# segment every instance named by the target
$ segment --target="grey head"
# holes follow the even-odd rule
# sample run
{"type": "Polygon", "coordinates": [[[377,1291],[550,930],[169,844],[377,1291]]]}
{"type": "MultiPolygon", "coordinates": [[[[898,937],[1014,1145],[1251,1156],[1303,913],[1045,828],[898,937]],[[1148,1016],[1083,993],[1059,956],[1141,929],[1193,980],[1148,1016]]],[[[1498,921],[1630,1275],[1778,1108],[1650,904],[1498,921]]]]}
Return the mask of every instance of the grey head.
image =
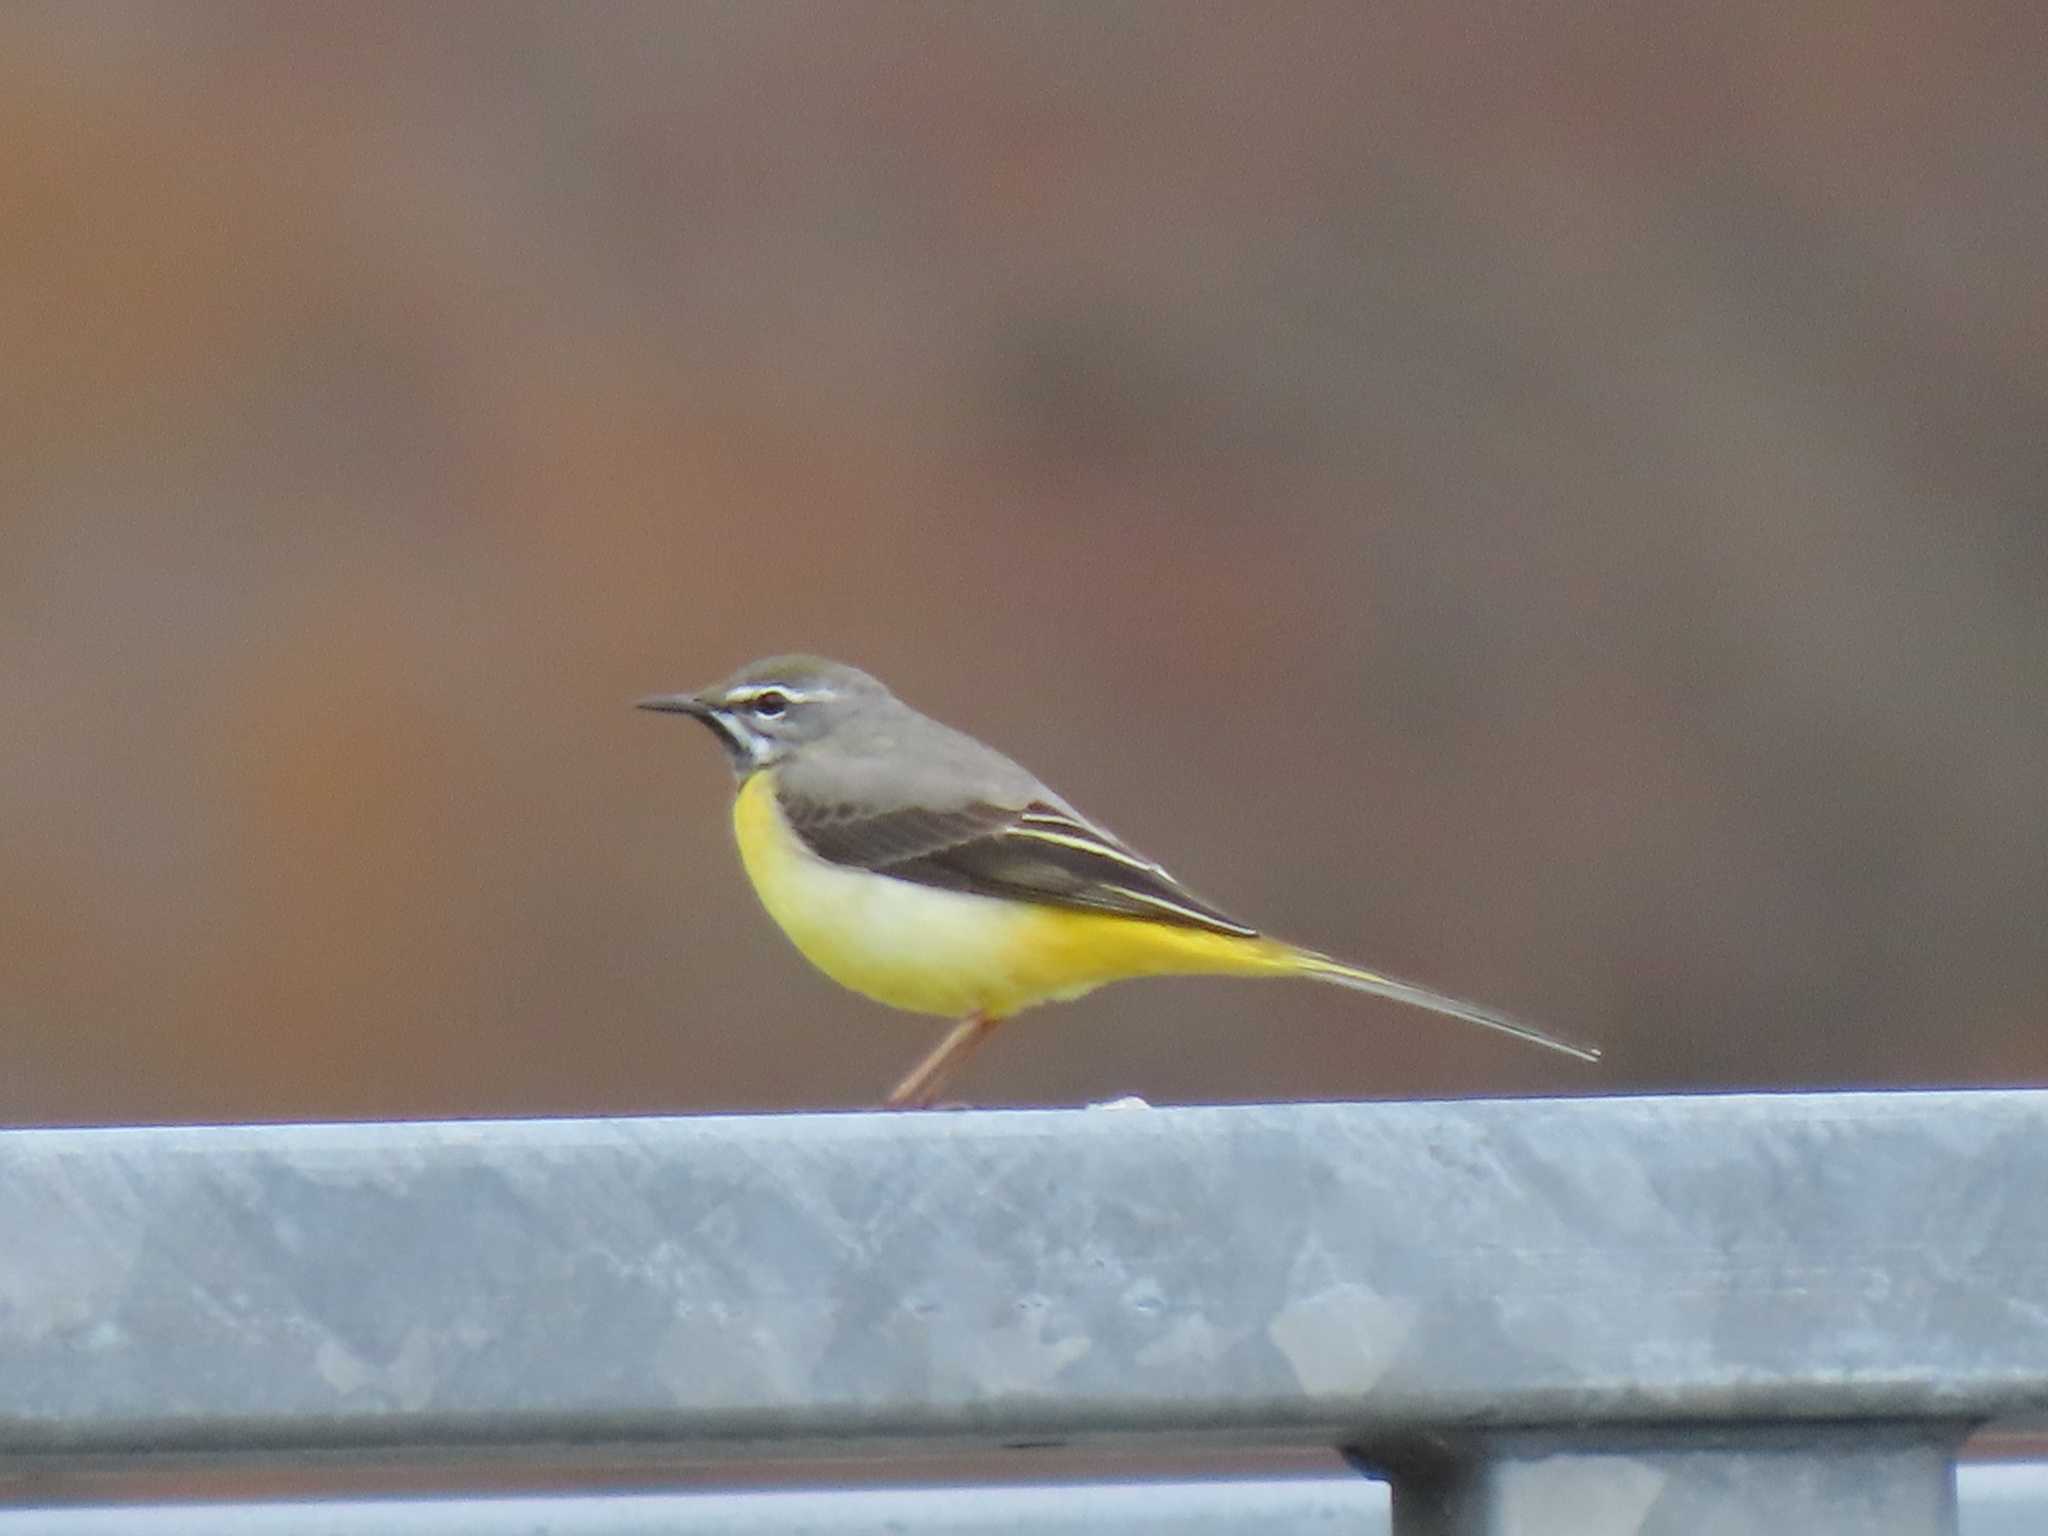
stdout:
{"type": "Polygon", "coordinates": [[[662,695],[638,701],[641,708],[688,715],[703,722],[718,737],[739,777],[776,767],[779,793],[787,804],[808,804],[823,814],[844,815],[850,806],[877,813],[904,806],[938,809],[974,804],[1016,808],[1055,796],[1019,765],[969,736],[922,715],[896,698],[880,681],[859,669],[813,655],[784,655],[751,662],[721,682],[691,694],[662,695]],[[829,752],[804,750],[830,737],[829,752]]]}
{"type": "Polygon", "coordinates": [[[808,742],[816,741],[856,716],[880,706],[902,708],[881,682],[857,668],[816,656],[797,654],[764,658],[745,665],[726,679],[693,693],[653,696],[636,701],[638,708],[689,715],[705,724],[725,748],[736,772],[742,776],[781,761],[808,742]]]}

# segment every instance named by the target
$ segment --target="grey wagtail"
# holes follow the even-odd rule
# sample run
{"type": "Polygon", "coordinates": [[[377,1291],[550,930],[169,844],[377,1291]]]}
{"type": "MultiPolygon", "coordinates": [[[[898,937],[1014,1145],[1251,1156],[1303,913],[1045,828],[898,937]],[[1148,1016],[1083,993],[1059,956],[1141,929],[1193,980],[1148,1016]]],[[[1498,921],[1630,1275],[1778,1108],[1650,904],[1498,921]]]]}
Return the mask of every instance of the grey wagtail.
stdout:
{"type": "Polygon", "coordinates": [[[923,1107],[1002,1020],[1041,1002],[1076,998],[1112,980],[1175,974],[1305,977],[1379,995],[1481,1025],[1589,1061],[1599,1054],[1482,1007],[1263,935],[1199,898],[1161,867],[1079,812],[1012,759],[900,702],[879,680],[850,666],[801,654],[759,660],[701,692],[648,697],[638,707],[696,717],[719,738],[740,780],[733,815],[741,861],[767,911],[807,959],[835,981],[883,1004],[960,1021],[888,1095],[890,1107],[923,1107]]]}

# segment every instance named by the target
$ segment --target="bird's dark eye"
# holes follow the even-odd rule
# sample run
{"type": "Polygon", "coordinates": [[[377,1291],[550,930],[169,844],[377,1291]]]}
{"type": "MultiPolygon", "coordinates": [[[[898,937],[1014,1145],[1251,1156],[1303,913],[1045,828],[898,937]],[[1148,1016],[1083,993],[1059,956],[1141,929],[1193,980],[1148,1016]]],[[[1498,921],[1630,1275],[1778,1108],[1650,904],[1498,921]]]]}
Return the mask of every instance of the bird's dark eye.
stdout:
{"type": "Polygon", "coordinates": [[[752,710],[758,715],[769,718],[776,718],[785,714],[789,702],[786,696],[779,691],[769,690],[757,695],[752,703],[752,710]]]}

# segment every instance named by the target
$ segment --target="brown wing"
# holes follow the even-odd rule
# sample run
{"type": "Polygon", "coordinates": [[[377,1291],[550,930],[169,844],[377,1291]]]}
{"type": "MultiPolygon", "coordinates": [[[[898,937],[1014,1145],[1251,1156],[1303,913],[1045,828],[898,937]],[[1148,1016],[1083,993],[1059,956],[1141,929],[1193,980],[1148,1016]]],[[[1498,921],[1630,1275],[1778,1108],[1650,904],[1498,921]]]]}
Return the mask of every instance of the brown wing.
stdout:
{"type": "Polygon", "coordinates": [[[949,809],[901,808],[877,814],[856,814],[849,807],[807,801],[783,791],[778,798],[791,826],[815,853],[833,862],[943,889],[1163,921],[1247,938],[1257,933],[1192,894],[1162,868],[1064,807],[1038,800],[1018,809],[978,803],[949,809]]]}

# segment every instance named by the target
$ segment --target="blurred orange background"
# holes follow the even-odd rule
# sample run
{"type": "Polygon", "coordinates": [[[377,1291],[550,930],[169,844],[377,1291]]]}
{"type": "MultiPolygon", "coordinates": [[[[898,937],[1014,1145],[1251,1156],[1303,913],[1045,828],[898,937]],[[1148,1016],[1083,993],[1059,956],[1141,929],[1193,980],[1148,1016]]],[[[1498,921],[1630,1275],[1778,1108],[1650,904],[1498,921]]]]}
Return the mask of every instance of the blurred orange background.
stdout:
{"type": "Polygon", "coordinates": [[[960,1091],[984,1104],[2038,1081],[2048,1074],[2048,281],[2048,37],[2035,4],[1511,8],[789,5],[710,6],[11,6],[0,17],[0,960],[0,1118],[14,1123],[776,1109],[868,1104],[939,1030],[841,993],[806,968],[753,905],[728,844],[726,769],[701,731],[629,707],[775,649],[819,649],[874,669],[914,703],[1005,748],[1227,909],[1280,933],[1504,1006],[1609,1047],[1594,1070],[1333,989],[1206,981],[1137,984],[1026,1017],[978,1058],[960,1091]]]}

